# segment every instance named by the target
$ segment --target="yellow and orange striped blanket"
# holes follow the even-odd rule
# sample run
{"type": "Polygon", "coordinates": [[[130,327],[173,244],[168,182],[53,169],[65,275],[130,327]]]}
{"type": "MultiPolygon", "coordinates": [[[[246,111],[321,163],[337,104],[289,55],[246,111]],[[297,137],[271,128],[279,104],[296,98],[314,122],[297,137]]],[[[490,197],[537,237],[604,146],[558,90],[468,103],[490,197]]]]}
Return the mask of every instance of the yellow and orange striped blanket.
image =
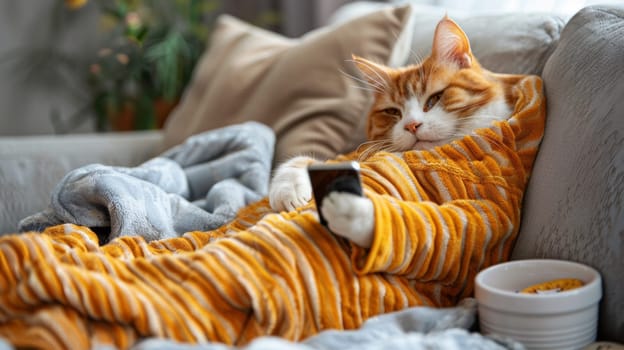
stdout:
{"type": "Polygon", "coordinates": [[[473,278],[480,269],[507,259],[518,231],[523,194],[543,132],[545,108],[540,78],[527,76],[515,89],[517,100],[513,117],[455,142],[427,151],[412,151],[399,154],[378,153],[361,162],[363,185],[375,208],[375,237],[370,250],[361,248],[331,234],[319,222],[313,203],[294,212],[271,213],[266,200],[244,208],[233,222],[212,232],[188,232],[182,237],[148,242],[139,237],[120,237],[102,247],[90,229],[69,224],[51,227],[42,232],[7,236],[0,238],[0,335],[16,345],[48,348],[86,349],[98,344],[109,344],[125,349],[144,337],[162,337],[188,342],[218,341],[228,344],[244,344],[261,335],[275,335],[298,341],[325,329],[353,329],[372,316],[417,305],[450,306],[473,292],[473,278]]]}

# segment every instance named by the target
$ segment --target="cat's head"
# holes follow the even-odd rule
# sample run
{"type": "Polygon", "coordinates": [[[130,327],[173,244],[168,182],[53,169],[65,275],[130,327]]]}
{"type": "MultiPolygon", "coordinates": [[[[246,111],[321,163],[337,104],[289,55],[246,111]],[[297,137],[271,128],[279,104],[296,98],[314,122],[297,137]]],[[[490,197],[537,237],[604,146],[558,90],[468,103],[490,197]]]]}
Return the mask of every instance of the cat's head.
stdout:
{"type": "Polygon", "coordinates": [[[377,64],[354,55],[354,60],[374,93],[374,102],[368,117],[367,135],[369,140],[377,141],[382,149],[395,152],[416,149],[428,149],[468,135],[475,129],[489,126],[492,121],[506,119],[511,115],[509,78],[494,74],[482,68],[471,52],[469,40],[461,28],[446,16],[438,24],[435,31],[431,55],[418,64],[396,69],[377,64]]]}

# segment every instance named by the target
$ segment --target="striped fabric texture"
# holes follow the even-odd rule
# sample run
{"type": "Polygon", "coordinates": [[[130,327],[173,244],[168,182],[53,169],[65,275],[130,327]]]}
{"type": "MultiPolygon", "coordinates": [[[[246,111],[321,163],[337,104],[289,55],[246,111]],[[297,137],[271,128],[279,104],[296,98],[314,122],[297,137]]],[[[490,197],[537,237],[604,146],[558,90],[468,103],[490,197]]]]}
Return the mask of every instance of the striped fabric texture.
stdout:
{"type": "MultiPolygon", "coordinates": [[[[361,161],[363,185],[375,208],[375,235],[371,249],[364,249],[335,236],[319,224],[313,202],[293,212],[271,213],[266,199],[243,209],[233,222],[212,232],[189,232],[180,237],[147,243],[138,236],[120,237],[100,247],[96,234],[87,228],[68,224],[51,227],[42,233],[28,233],[0,238],[0,335],[16,345],[52,349],[86,349],[102,343],[125,349],[145,337],[160,337],[195,343],[211,341],[243,345],[259,335],[274,335],[297,341],[326,329],[353,329],[372,316],[419,305],[451,306],[473,292],[473,279],[479,270],[508,259],[520,222],[522,197],[543,132],[546,111],[540,78],[531,76],[520,81],[514,90],[517,100],[513,117],[455,142],[427,151],[412,151],[399,154],[379,153],[361,161]]],[[[358,159],[356,153],[336,159],[358,159]]]]}

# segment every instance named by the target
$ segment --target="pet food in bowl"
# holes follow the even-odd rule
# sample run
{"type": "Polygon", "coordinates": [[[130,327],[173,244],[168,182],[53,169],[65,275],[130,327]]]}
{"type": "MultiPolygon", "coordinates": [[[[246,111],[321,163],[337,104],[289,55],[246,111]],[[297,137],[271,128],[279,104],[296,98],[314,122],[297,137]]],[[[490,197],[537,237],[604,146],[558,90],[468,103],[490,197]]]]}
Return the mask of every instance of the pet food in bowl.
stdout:
{"type": "Polygon", "coordinates": [[[573,289],[578,288],[584,285],[583,281],[575,278],[563,278],[540,283],[532,285],[521,290],[520,293],[540,294],[557,293],[573,289]]]}

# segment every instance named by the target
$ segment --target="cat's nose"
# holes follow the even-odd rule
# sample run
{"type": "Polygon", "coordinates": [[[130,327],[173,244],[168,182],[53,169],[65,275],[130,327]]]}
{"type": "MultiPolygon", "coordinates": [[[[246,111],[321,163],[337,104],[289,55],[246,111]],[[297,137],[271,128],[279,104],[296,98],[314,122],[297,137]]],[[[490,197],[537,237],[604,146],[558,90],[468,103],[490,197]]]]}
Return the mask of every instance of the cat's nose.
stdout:
{"type": "Polygon", "coordinates": [[[404,127],[405,130],[413,134],[415,134],[416,133],[418,128],[422,125],[422,123],[413,121],[415,122],[413,122],[407,123],[404,127]]]}

